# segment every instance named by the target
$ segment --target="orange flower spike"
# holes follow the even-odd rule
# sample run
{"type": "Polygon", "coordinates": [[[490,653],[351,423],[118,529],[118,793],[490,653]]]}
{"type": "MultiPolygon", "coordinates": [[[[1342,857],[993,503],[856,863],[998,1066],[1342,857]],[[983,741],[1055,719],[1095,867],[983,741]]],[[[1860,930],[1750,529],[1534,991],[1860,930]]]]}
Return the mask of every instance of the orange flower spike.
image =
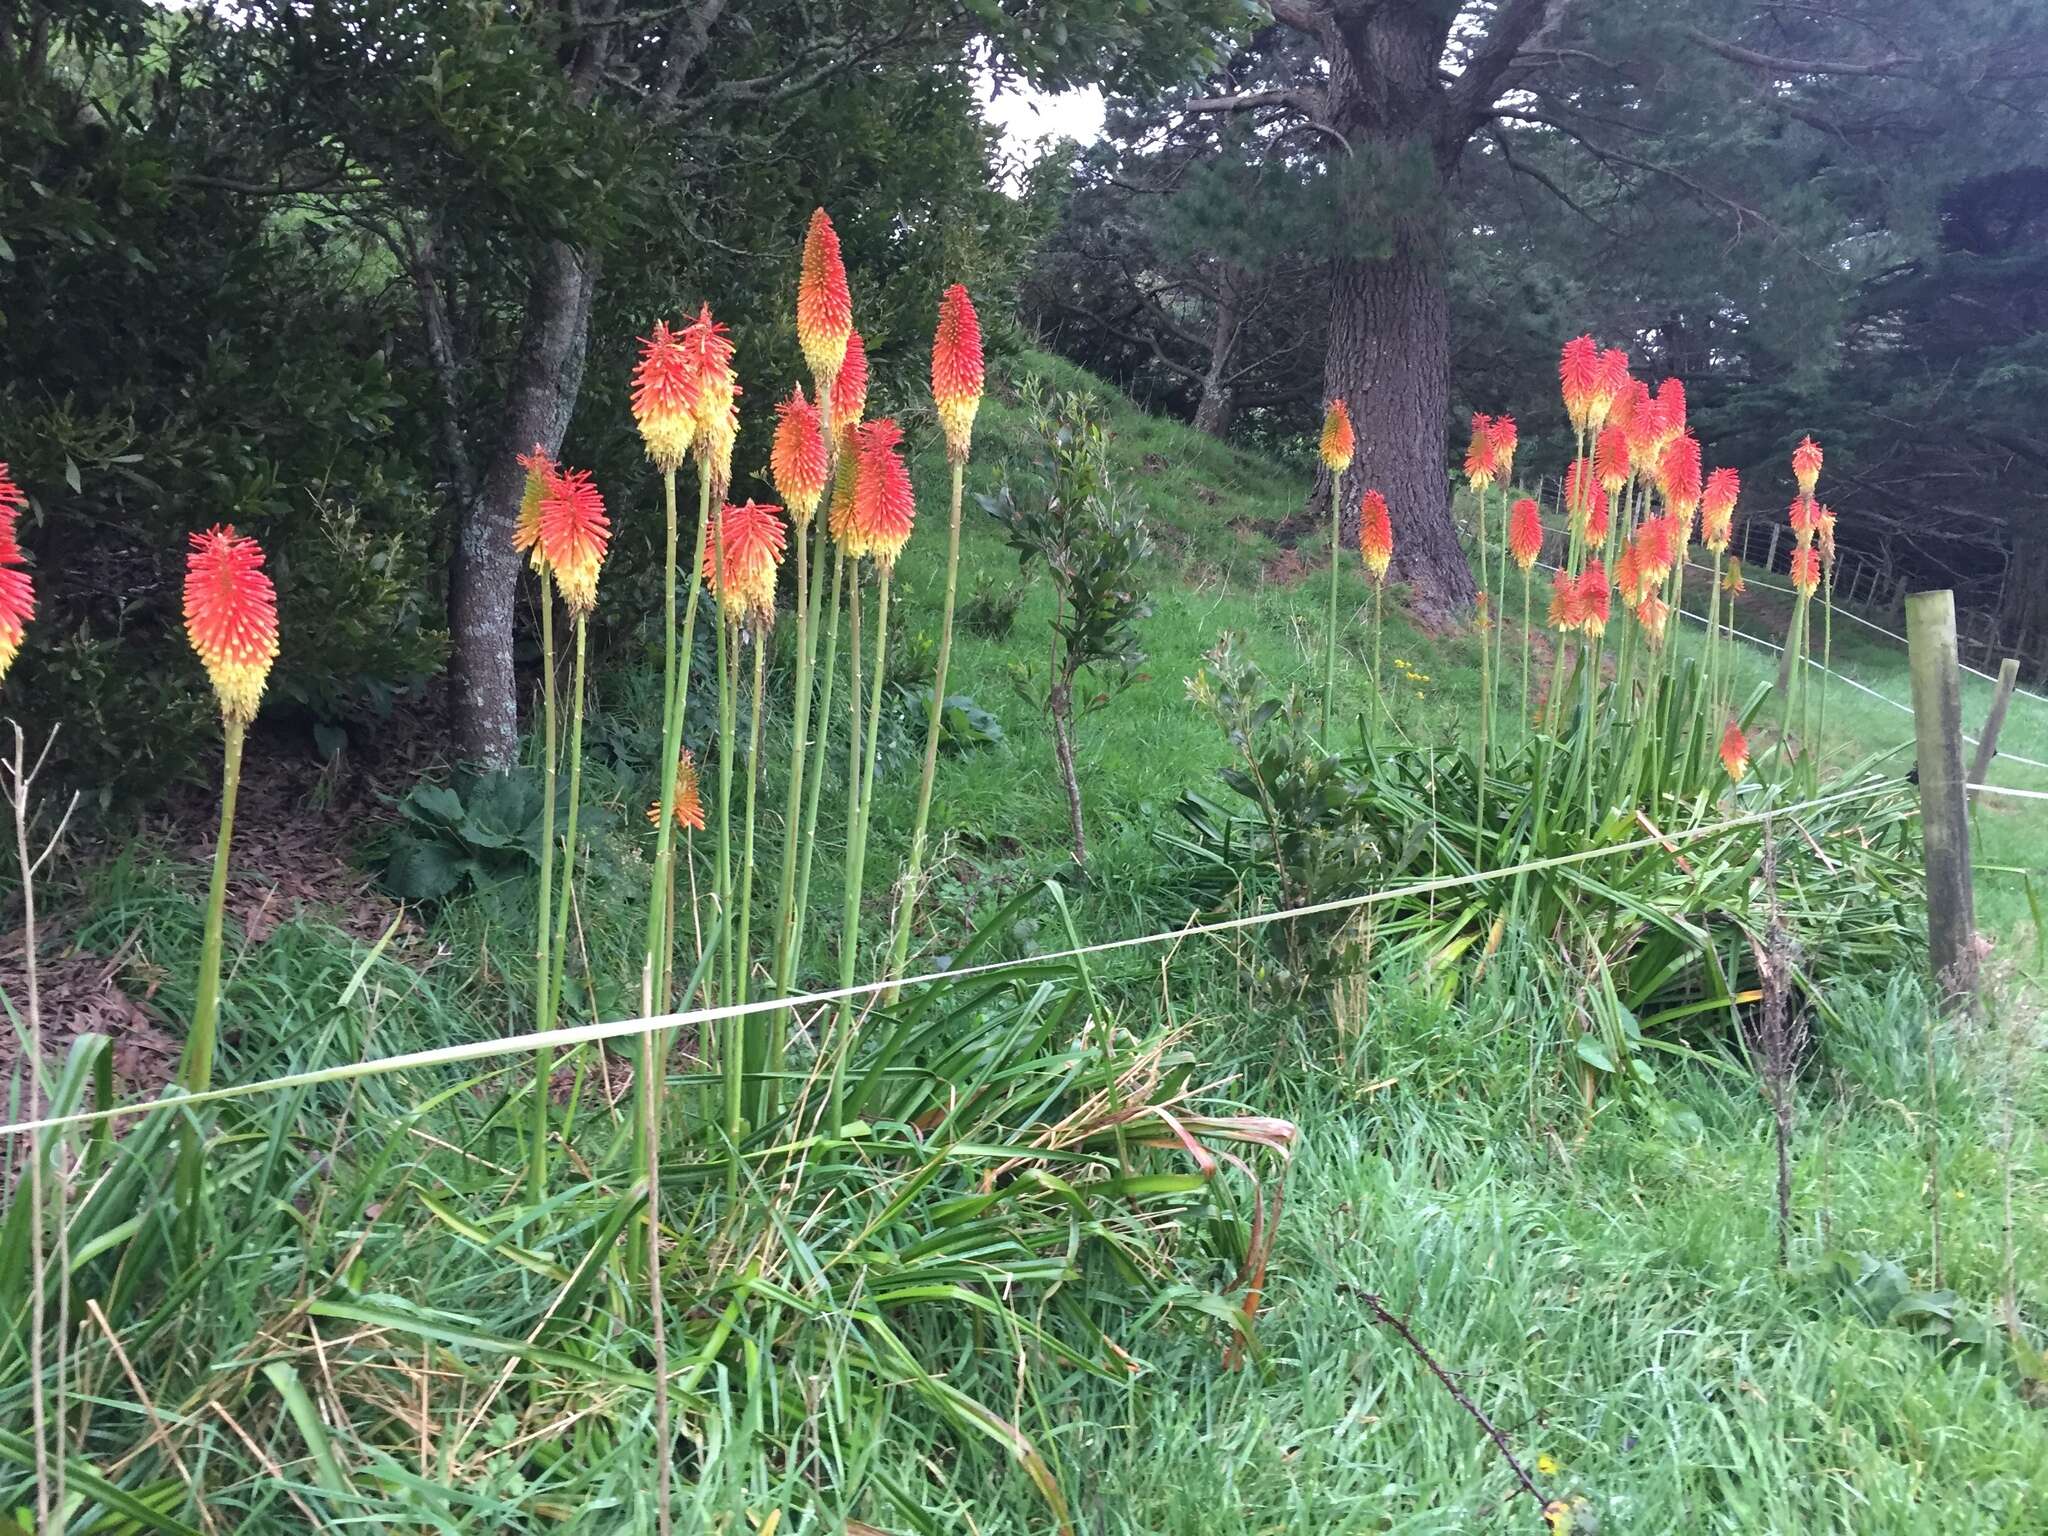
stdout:
{"type": "Polygon", "coordinates": [[[1502,414],[1493,420],[1489,433],[1493,458],[1494,477],[1504,485],[1511,479],[1514,460],[1518,445],[1518,427],[1512,415],[1502,414]]]}
{"type": "Polygon", "coordinates": [[[1835,539],[1836,515],[1824,504],[1820,504],[1818,516],[1818,547],[1823,563],[1830,568],[1835,565],[1835,539]]]}
{"type": "Polygon", "coordinates": [[[207,671],[227,722],[245,724],[255,717],[267,677],[279,651],[275,588],[263,570],[264,554],[255,540],[218,525],[206,532],[191,534],[184,591],[184,614],[188,639],[207,671]]]}
{"type": "Polygon", "coordinates": [[[786,547],[786,536],[777,506],[749,501],[739,505],[727,504],[721,508],[713,539],[704,554],[703,578],[729,621],[734,624],[750,621],[762,629],[773,623],[777,569],[786,547]]]}
{"type": "Polygon", "coordinates": [[[931,376],[933,399],[947,441],[949,461],[963,465],[969,457],[973,424],[984,387],[985,374],[981,333],[977,316],[965,286],[956,283],[943,294],[933,346],[931,376]]]}
{"type": "Polygon", "coordinates": [[[1658,461],[1658,484],[1667,510],[1676,518],[1684,540],[1689,540],[1693,515],[1702,498],[1702,459],[1699,441],[1690,431],[1682,431],[1667,443],[1658,461]]]}
{"type": "Polygon", "coordinates": [[[1820,506],[1811,497],[1802,493],[1793,502],[1788,513],[1788,520],[1799,546],[1803,548],[1811,543],[1820,525],[1820,506]]]}
{"type": "Polygon", "coordinates": [[[1653,592],[1644,595],[1634,607],[1635,616],[1645,632],[1652,649],[1660,649],[1665,637],[1671,608],[1660,596],[1653,592]]]}
{"type": "Polygon", "coordinates": [[[1604,537],[1607,521],[1607,501],[1605,491],[1597,484],[1592,461],[1582,458],[1574,460],[1568,468],[1564,486],[1565,501],[1573,522],[1588,539],[1604,537]],[[1597,520],[1602,531],[1598,534],[1591,533],[1591,525],[1597,520]]]}
{"type": "Polygon", "coordinates": [[[1638,564],[1646,588],[1653,588],[1661,585],[1669,574],[1675,560],[1675,519],[1666,514],[1646,519],[1637,532],[1638,564]]]}
{"type": "Polygon", "coordinates": [[[1823,464],[1822,448],[1808,436],[1804,436],[1791,455],[1791,462],[1796,480],[1804,497],[1811,498],[1814,494],[1823,464]]]}
{"type": "Polygon", "coordinates": [[[699,386],[696,374],[679,336],[662,321],[657,321],[651,337],[642,339],[640,360],[634,372],[631,408],[649,458],[665,473],[673,473],[687,456],[697,429],[695,413],[699,386]]]}
{"type": "Polygon", "coordinates": [[[1701,501],[1701,517],[1703,540],[1709,549],[1718,554],[1725,552],[1731,538],[1733,513],[1739,494],[1739,472],[1731,467],[1723,466],[1715,469],[1706,479],[1701,501]]]}
{"type": "Polygon", "coordinates": [[[680,339],[688,372],[695,382],[693,445],[701,474],[709,478],[714,499],[721,498],[730,481],[731,463],[738,427],[736,400],[740,393],[733,366],[734,348],[725,325],[714,320],[708,303],[701,306],[699,317],[683,330],[680,339]]]}
{"type": "Polygon", "coordinates": [[[1593,557],[1586,565],[1579,576],[1578,591],[1582,627],[1586,633],[1597,638],[1603,633],[1611,615],[1609,578],[1601,558],[1593,557]]]}
{"type": "Polygon", "coordinates": [[[1364,565],[1374,581],[1383,584],[1387,576],[1393,552],[1394,540],[1389,509],[1382,493],[1375,489],[1368,489],[1362,496],[1359,515],[1360,547],[1364,565]]]}
{"type": "Polygon", "coordinates": [[[1583,621],[1583,609],[1577,584],[1567,571],[1558,570],[1553,576],[1548,618],[1549,626],[1561,632],[1570,632],[1580,628],[1583,621]]]}
{"type": "Polygon", "coordinates": [[[1594,393],[1599,383],[1599,349],[1591,335],[1582,335],[1567,342],[1562,349],[1559,372],[1562,397],[1570,421],[1575,430],[1583,432],[1587,427],[1594,393]]]}
{"type": "Polygon", "coordinates": [[[1327,403],[1319,449],[1322,462],[1334,475],[1347,472],[1355,458],[1355,433],[1346,402],[1340,398],[1332,398],[1327,403]]]}
{"type": "Polygon", "coordinates": [[[885,571],[891,568],[911,535],[915,512],[911,481],[900,454],[901,431],[893,419],[883,418],[858,429],[858,468],[846,538],[841,543],[848,557],[871,556],[885,571]]]}
{"type": "Polygon", "coordinates": [[[1730,558],[1727,562],[1721,585],[1721,591],[1732,598],[1745,594],[1746,588],[1740,558],[1730,558]]]}
{"type": "Polygon", "coordinates": [[[1491,486],[1495,473],[1494,446],[1492,440],[1492,418],[1476,412],[1471,419],[1471,435],[1464,460],[1464,473],[1471,491],[1478,493],[1491,486]]]}
{"type": "Polygon", "coordinates": [[[1628,444],[1632,466],[1645,473],[1654,466],[1661,443],[1662,412],[1646,383],[1640,380],[1632,380],[1625,396],[1623,408],[1617,413],[1628,444]]]}
{"type": "Polygon", "coordinates": [[[829,415],[831,432],[835,438],[842,438],[860,425],[864,413],[869,380],[868,362],[863,339],[857,329],[849,335],[840,372],[831,392],[829,415]]]}
{"type": "Polygon", "coordinates": [[[829,506],[828,529],[831,538],[840,546],[843,553],[850,553],[846,548],[851,532],[855,490],[858,480],[858,456],[850,434],[836,461],[834,482],[829,506]]]}
{"type": "Polygon", "coordinates": [[[550,479],[558,471],[554,461],[541,444],[536,443],[531,453],[518,456],[517,462],[527,472],[516,517],[513,541],[515,552],[529,553],[531,565],[537,571],[544,567],[538,546],[539,526],[539,510],[550,479]]]}
{"type": "Polygon", "coordinates": [[[1644,594],[1644,589],[1636,540],[1624,544],[1615,562],[1613,577],[1615,591],[1625,605],[1634,608],[1640,603],[1644,594]]]}
{"type": "Polygon", "coordinates": [[[1687,406],[1685,389],[1681,381],[1674,377],[1667,377],[1660,384],[1656,393],[1658,445],[1659,450],[1684,431],[1687,425],[1687,406]]]}
{"type": "Polygon", "coordinates": [[[27,504],[27,497],[13,480],[5,463],[0,461],[0,678],[9,670],[24,638],[26,625],[34,614],[33,580],[21,566],[24,558],[18,542],[17,525],[19,514],[27,504]]]}
{"type": "Polygon", "coordinates": [[[827,488],[828,459],[820,409],[805,397],[800,384],[794,387],[791,398],[777,406],[778,422],[771,453],[771,475],[793,521],[800,526],[808,526],[827,488]]]}
{"type": "Polygon", "coordinates": [[[1538,506],[1532,498],[1517,499],[1511,508],[1508,529],[1508,544],[1510,554],[1519,568],[1526,573],[1540,555],[1543,533],[1538,506]]]}
{"type": "Polygon", "coordinates": [[[1820,584],[1821,564],[1819,551],[1811,546],[1802,546],[1793,552],[1790,567],[1790,578],[1796,591],[1803,597],[1810,597],[1820,584]]]}
{"type": "Polygon", "coordinates": [[[1731,718],[1725,728],[1719,744],[1719,756],[1731,780],[1738,783],[1745,777],[1749,764],[1750,754],[1748,742],[1737,721],[1731,718]]]}
{"type": "Polygon", "coordinates": [[[587,470],[561,470],[550,476],[539,507],[537,548],[553,575],[566,605],[577,615],[585,615],[594,607],[599,571],[607,554],[610,526],[603,501],[587,470]]]}
{"type": "Polygon", "coordinates": [[[1631,379],[1626,351],[1616,348],[1599,353],[1594,384],[1589,403],[1588,429],[1596,433],[1602,430],[1614,411],[1626,398],[1631,379]]]}
{"type": "Polygon", "coordinates": [[[828,400],[841,367],[852,332],[852,303],[839,240],[827,212],[821,206],[812,212],[804,241],[796,311],[796,325],[801,349],[812,370],[821,402],[828,400]]]}
{"type": "MultiPolygon", "coordinates": [[[[698,773],[692,752],[686,746],[681,752],[677,766],[673,813],[678,826],[686,830],[703,831],[706,825],[702,804],[698,773]]],[[[658,800],[648,808],[647,817],[650,823],[659,827],[660,808],[658,800]]]]}
{"type": "Polygon", "coordinates": [[[1631,474],[1631,458],[1626,429],[1611,422],[1598,436],[1595,452],[1595,474],[1602,488],[1611,496],[1620,492],[1631,474]]]}

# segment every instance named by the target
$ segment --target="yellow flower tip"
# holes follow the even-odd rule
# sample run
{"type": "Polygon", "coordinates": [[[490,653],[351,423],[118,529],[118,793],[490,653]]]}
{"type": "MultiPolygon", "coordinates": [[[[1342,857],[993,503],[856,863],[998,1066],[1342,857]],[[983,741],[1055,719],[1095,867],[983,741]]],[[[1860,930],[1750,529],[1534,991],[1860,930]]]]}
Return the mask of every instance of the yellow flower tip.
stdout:
{"type": "Polygon", "coordinates": [[[1556,1476],[1562,1468],[1555,1458],[1546,1453],[1538,1455],[1536,1466],[1538,1474],[1547,1477],[1556,1476]]]}
{"type": "Polygon", "coordinates": [[[631,407],[649,457],[663,473],[673,473],[687,456],[697,429],[695,414],[699,383],[692,359],[679,334],[671,331],[665,321],[657,321],[652,336],[643,339],[641,357],[634,374],[631,407]]]}
{"type": "Polygon", "coordinates": [[[208,673],[226,720],[244,724],[255,717],[267,678],[279,650],[275,590],[262,568],[265,556],[254,539],[236,533],[231,525],[191,535],[184,595],[184,612],[188,638],[208,673]]]}

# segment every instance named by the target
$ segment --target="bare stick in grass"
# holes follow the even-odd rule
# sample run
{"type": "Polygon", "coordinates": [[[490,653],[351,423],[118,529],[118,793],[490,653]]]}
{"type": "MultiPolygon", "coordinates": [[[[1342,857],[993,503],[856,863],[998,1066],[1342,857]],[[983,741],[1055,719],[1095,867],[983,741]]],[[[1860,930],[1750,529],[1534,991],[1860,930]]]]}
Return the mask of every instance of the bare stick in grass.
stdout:
{"type": "Polygon", "coordinates": [[[1749,935],[1763,993],[1760,1007],[1752,1021],[1750,1042],[1753,1061],[1774,1119],[1777,1170],[1776,1193],[1778,1260],[1781,1268],[1788,1265],[1792,1194],[1790,1152],[1796,1112],[1796,1075],[1809,1038],[1803,1012],[1795,1007],[1791,994],[1791,977],[1797,963],[1796,943],[1785,921],[1778,891],[1775,840],[1767,822],[1762,842],[1762,869],[1767,901],[1767,918],[1763,939],[1749,935]]]}

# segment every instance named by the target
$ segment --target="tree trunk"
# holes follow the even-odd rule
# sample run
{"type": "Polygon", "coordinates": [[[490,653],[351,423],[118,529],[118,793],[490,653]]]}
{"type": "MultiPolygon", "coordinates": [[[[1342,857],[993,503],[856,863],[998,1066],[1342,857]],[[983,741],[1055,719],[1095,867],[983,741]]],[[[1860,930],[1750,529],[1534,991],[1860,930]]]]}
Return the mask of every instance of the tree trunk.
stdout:
{"type": "Polygon", "coordinates": [[[564,242],[549,242],[539,257],[529,289],[518,352],[512,366],[499,430],[480,445],[481,462],[474,489],[461,500],[450,575],[451,725],[459,755],[494,771],[509,768],[517,755],[518,717],[512,646],[519,559],[511,540],[525,476],[516,458],[537,444],[557,454],[580,392],[597,268],[595,260],[564,242]]]}
{"type": "Polygon", "coordinates": [[[1067,799],[1072,850],[1076,864],[1085,867],[1086,850],[1081,798],[1071,737],[1071,693],[1069,684],[1060,681],[1053,686],[1048,706],[1053,725],[1056,760],[1067,799]]]}
{"type": "Polygon", "coordinates": [[[1194,421],[1195,429],[1218,439],[1227,435],[1234,413],[1234,404],[1228,379],[1236,350],[1240,317],[1240,273],[1226,264],[1221,269],[1209,358],[1202,385],[1202,393],[1194,421]]]}
{"type": "MultiPolygon", "coordinates": [[[[1449,323],[1444,254],[1427,231],[1398,233],[1385,260],[1345,257],[1334,264],[1325,387],[1329,396],[1346,400],[1357,431],[1357,458],[1345,481],[1354,494],[1377,488],[1387,499],[1394,534],[1393,577],[1411,585],[1414,607],[1429,617],[1448,618],[1470,607],[1476,591],[1451,515],[1445,432],[1449,409],[1449,323]]],[[[1326,517],[1330,487],[1325,471],[1311,496],[1310,511],[1319,524],[1326,517]]],[[[1347,542],[1355,542],[1356,505],[1344,509],[1347,542]]]]}

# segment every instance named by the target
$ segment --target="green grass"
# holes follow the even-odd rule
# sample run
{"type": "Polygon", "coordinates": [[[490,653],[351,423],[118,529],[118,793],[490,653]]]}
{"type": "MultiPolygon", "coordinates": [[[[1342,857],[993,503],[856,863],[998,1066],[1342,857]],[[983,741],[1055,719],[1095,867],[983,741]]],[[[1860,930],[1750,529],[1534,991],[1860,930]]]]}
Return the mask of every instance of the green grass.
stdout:
{"type": "MultiPolygon", "coordinates": [[[[1178,1027],[1196,1076],[1245,1109],[1301,1124],[1253,1359],[1227,1367],[1223,1329],[1166,1328],[1152,1312],[1110,1309],[1116,1340],[1143,1368],[1118,1383],[1066,1368],[1015,1333],[926,1312],[905,1325],[948,1385],[1000,1402],[1055,1463],[1078,1528],[1099,1533],[1452,1532],[1541,1528],[1478,1427],[1358,1298],[1381,1294],[1557,1495],[1583,1494],[1607,1531],[2025,1533],[2048,1507],[2048,1422],[2009,1351],[1941,1348],[1866,1310],[1815,1267],[1824,1253],[1874,1254],[1932,1290],[1928,1144],[1941,1148],[1944,1280],[1980,1316],[2001,1287],[1996,1031],[1931,1026],[1911,977],[1840,982],[1802,1098],[1793,1273],[1776,1270],[1768,1115],[1726,1045],[1586,1114],[1562,1046],[1575,1023],[1536,1003],[1511,946],[1455,1007],[1398,976],[1380,977],[1347,1067],[1319,1010],[1274,1002],[1249,981],[1240,944],[1208,939],[1101,961],[1102,1008],[1124,1028],[1178,1027]]],[[[646,1319],[610,1270],[583,1303],[593,1318],[489,1390],[617,1205],[601,1171],[536,1220],[516,1203],[517,1127],[495,1113],[518,1074],[381,1078],[236,1106],[215,1133],[214,1265],[168,1296],[124,1269],[101,1295],[223,1529],[651,1531],[646,1319]],[[393,1439],[424,1399],[424,1435],[393,1439]],[[281,1365],[311,1398],[295,1415],[281,1365]]],[[[1236,629],[1276,681],[1321,680],[1316,542],[1289,556],[1271,532],[1295,507],[1306,469],[1243,454],[1109,400],[1115,457],[1161,535],[1144,678],[1078,727],[1092,861],[1070,897],[1078,930],[1096,940],[1173,927],[1193,909],[1155,839],[1181,790],[1210,787],[1230,748],[1183,689],[1221,629],[1236,629]]],[[[1053,1525],[1026,1478],[921,1399],[885,1405],[824,1348],[803,1382],[709,1347],[735,1266],[693,1234],[689,1196],[674,1221],[672,1351],[707,1362],[682,1405],[680,1530],[824,1529],[809,1491],[864,1468],[919,1490],[933,1524],[878,1492],[857,1513],[881,1528],[1040,1532],[1053,1525]],[[831,1396],[830,1434],[866,1421],[875,1433],[761,1457],[763,1400],[803,1415],[805,1390],[831,1396]]],[[[451,903],[419,941],[374,956],[314,916],[231,952],[223,1081],[522,1028],[528,924],[518,893],[451,903]]],[[[945,841],[916,938],[927,963],[948,955],[1010,897],[1070,868],[1048,724],[1015,690],[1012,669],[1041,660],[1051,595],[1036,575],[1006,639],[959,633],[950,685],[1000,717],[1003,741],[941,762],[932,826],[945,841]]],[[[579,927],[596,993],[571,993],[570,1018],[628,1012],[645,787],[622,754],[595,751],[587,766],[599,845],[579,927]]],[[[83,881],[77,942],[110,954],[134,931],[178,1017],[198,946],[197,873],[144,848],[83,881]]],[[[1471,635],[1422,635],[1390,603],[1384,655],[1406,665],[1387,707],[1417,742],[1469,733],[1479,673],[1471,635]]],[[[190,1523],[197,1517],[117,1365],[89,1334],[78,1350],[94,1436],[125,1487],[190,1523]]],[[[2048,1079],[2031,1069],[2020,1087],[2023,1137],[2015,1172],[2022,1312],[2045,1315],[2048,1079]]],[[[996,393],[984,407],[970,479],[961,590],[1016,581],[1016,561],[972,500],[1024,452],[1022,413],[996,393]]],[[[911,633],[935,626],[943,547],[943,461],[928,429],[914,465],[922,526],[897,580],[911,633]]],[[[877,792],[867,928],[880,934],[917,787],[913,754],[897,752],[877,792]]],[[[2016,1009],[2035,940],[2023,878],[1986,868],[1979,901],[2016,1009]]],[[[1837,686],[1828,703],[1832,763],[1910,741],[1910,717],[1837,686]]],[[[2048,819],[2040,804],[1983,803],[1979,862],[2040,871],[2048,819]]],[[[1903,656],[1837,623],[1837,668],[1903,700],[1903,656]]],[[[821,823],[815,973],[837,941],[838,818],[821,823]]],[[[596,704],[625,731],[648,715],[649,679],[631,671],[602,678],[596,704]]],[[[829,1211],[781,1211],[787,1251],[829,1257],[829,1211]]],[[[2048,761],[2048,707],[2016,701],[2008,748],[2048,761]]],[[[996,944],[1008,954],[1066,942],[1044,902],[996,944]]],[[[1367,706],[1369,648],[1353,622],[1339,668],[1344,696],[1367,706]]],[[[603,1145],[616,1114],[586,1096],[580,1146],[603,1145]]],[[[32,1497],[21,1468],[0,1463],[5,1508],[32,1497]]],[[[1060,363],[1024,359],[1063,387],[1100,387],[1060,363]]],[[[2048,789],[2048,776],[2002,764],[1994,781],[2048,789]]],[[[851,1349],[858,1330],[827,1316],[815,1336],[851,1349]]],[[[1369,598],[1355,564],[1343,577],[1347,616],[1369,598]]],[[[1965,719],[1979,719],[1988,685],[1969,680],[1965,719]]],[[[1752,652],[1743,676],[1774,677],[1775,658],[1752,652]]]]}

